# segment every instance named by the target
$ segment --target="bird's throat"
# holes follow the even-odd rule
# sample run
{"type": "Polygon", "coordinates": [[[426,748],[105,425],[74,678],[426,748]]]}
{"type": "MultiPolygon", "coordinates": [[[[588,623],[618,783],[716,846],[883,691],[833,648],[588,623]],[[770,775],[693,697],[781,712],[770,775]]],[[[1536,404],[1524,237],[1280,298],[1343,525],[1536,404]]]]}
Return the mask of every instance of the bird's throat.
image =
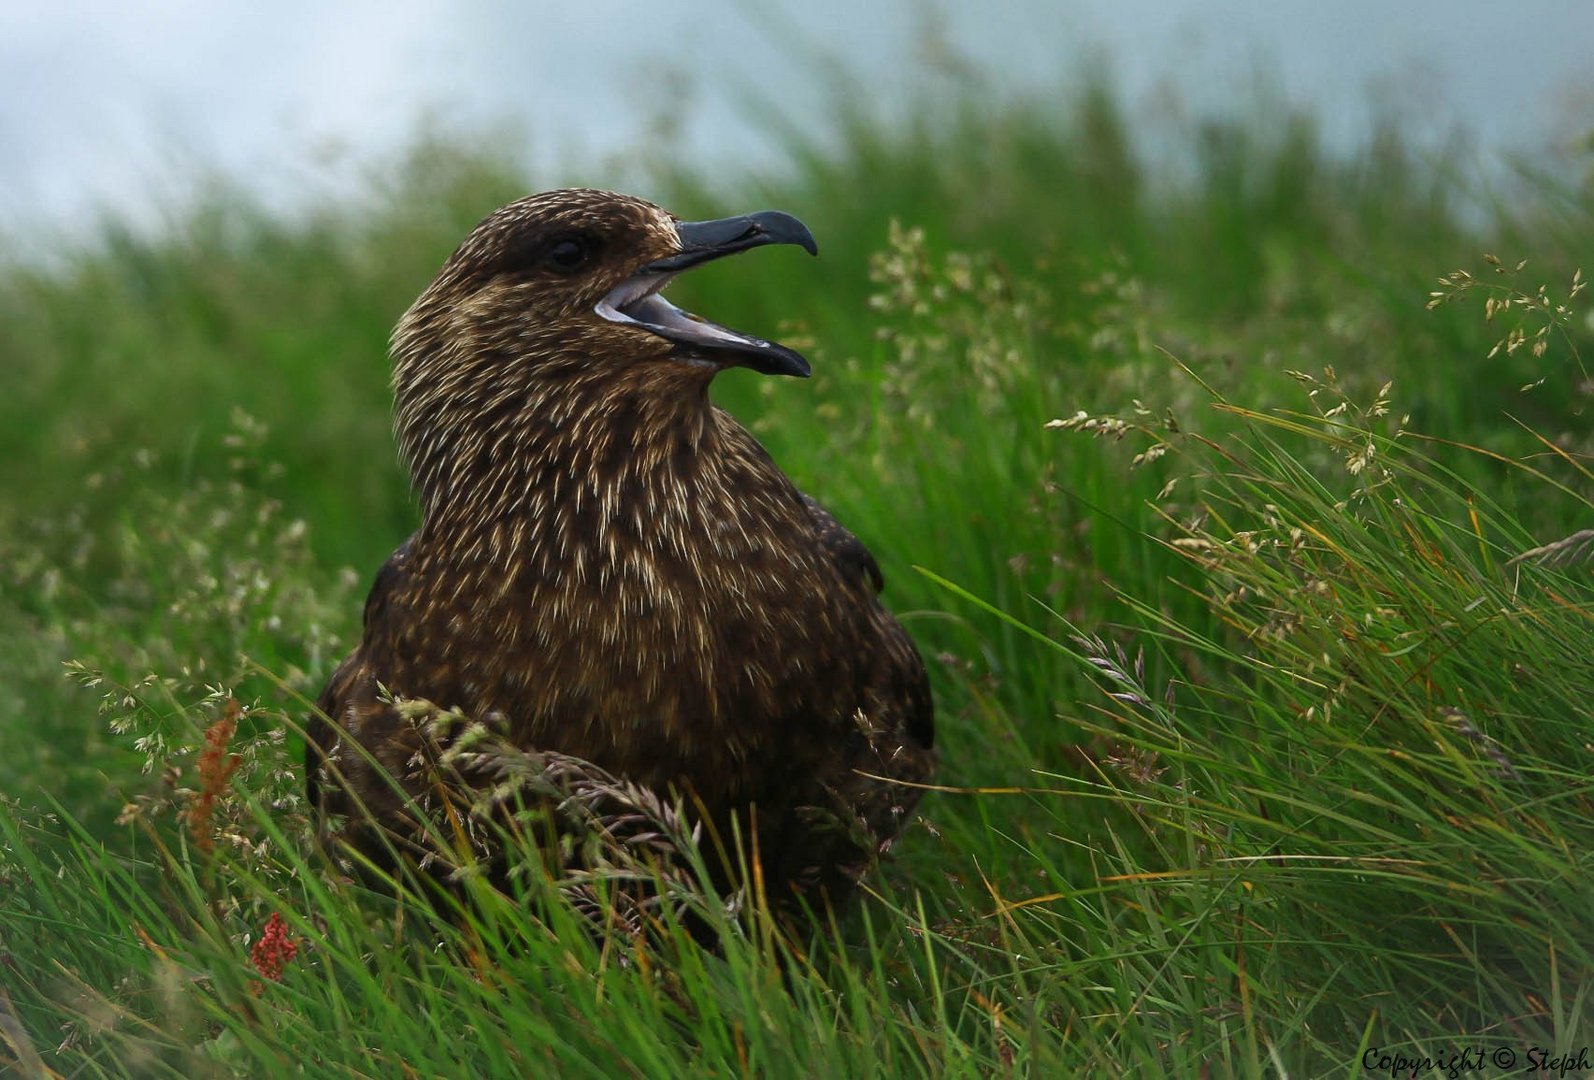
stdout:
{"type": "Polygon", "coordinates": [[[508,575],[607,579],[640,559],[685,542],[689,533],[706,528],[724,494],[723,428],[736,422],[712,406],[706,392],[711,373],[673,363],[668,370],[641,371],[603,380],[564,380],[539,392],[531,387],[516,407],[474,410],[475,423],[457,430],[428,432],[405,443],[423,451],[410,454],[412,478],[424,508],[423,541],[433,535],[461,561],[491,565],[508,575]]]}

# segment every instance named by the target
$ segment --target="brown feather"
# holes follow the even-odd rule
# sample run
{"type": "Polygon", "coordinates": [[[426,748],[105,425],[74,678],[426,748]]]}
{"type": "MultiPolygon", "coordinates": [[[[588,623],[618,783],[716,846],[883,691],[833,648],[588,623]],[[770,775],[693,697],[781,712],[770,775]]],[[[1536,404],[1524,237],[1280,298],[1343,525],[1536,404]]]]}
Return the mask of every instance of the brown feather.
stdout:
{"type": "Polygon", "coordinates": [[[332,677],[320,700],[310,751],[310,796],[325,813],[348,812],[354,794],[389,831],[404,832],[403,800],[366,758],[367,753],[415,793],[420,738],[390,698],[420,699],[496,724],[515,748],[573,756],[629,784],[689,796],[722,834],[755,835],[771,894],[838,900],[902,826],[918,791],[862,774],[922,782],[934,767],[932,706],[922,663],[908,636],[877,599],[881,574],[868,550],[782,473],[748,431],[708,400],[709,383],[722,364],[637,326],[600,319],[593,307],[638,268],[681,250],[676,220],[650,203],[604,192],[577,190],[530,196],[496,212],[473,231],[399,323],[393,338],[396,431],[424,512],[421,526],[382,569],[367,604],[362,642],[332,677]],[[577,273],[555,273],[542,255],[557,238],[574,235],[599,255],[577,273]]]}

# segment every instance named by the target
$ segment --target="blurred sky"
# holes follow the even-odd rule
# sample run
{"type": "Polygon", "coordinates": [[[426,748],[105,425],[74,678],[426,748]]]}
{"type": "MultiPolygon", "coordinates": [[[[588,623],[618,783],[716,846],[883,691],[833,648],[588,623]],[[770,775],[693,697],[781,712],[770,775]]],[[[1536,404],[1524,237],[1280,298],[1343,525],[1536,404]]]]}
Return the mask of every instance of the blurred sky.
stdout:
{"type": "Polygon", "coordinates": [[[403,144],[423,114],[438,128],[491,129],[515,141],[527,160],[559,178],[603,183],[606,162],[664,139],[709,162],[778,169],[780,149],[745,105],[752,93],[778,100],[797,119],[821,128],[828,81],[814,55],[827,53],[863,75],[869,91],[898,104],[929,69],[946,70],[948,55],[926,45],[940,40],[997,88],[1064,89],[1079,82],[1088,57],[1104,58],[1131,105],[1162,113],[1218,111],[1256,91],[1258,71],[1268,72],[1291,101],[1315,105],[1334,144],[1353,145],[1381,103],[1395,102],[1434,138],[1465,124],[1485,151],[1535,149],[1594,128],[1594,2],[1585,0],[1019,0],[929,4],[915,0],[533,0],[517,3],[476,0],[285,0],[264,4],[203,0],[63,0],[51,4],[0,2],[0,225],[13,239],[82,227],[101,209],[148,224],[181,198],[202,164],[249,181],[277,206],[325,196],[339,173],[403,144]]]}

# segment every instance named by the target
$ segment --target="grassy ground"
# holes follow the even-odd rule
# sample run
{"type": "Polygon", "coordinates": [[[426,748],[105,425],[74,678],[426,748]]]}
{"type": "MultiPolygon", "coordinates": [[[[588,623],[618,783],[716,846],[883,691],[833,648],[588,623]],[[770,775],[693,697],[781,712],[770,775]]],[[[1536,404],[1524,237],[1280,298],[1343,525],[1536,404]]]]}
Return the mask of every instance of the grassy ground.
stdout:
{"type": "Polygon", "coordinates": [[[882,558],[890,598],[931,664],[941,719],[942,781],[862,908],[836,932],[786,941],[754,910],[710,956],[672,932],[637,952],[593,943],[545,881],[514,905],[484,894],[463,920],[384,902],[335,879],[308,849],[295,725],[353,634],[368,577],[416,520],[389,438],[385,334],[453,245],[484,212],[529,188],[610,176],[525,177],[476,149],[424,140],[358,203],[284,223],[227,189],[154,241],[114,229],[54,267],[0,270],[0,688],[0,1060],[22,1075],[826,1075],[1348,1075],[1470,1047],[1572,1051],[1594,1042],[1591,556],[1574,534],[1592,526],[1587,315],[1572,275],[1594,241],[1594,187],[1540,178],[1493,202],[1385,132],[1350,160],[1325,157],[1307,119],[1283,117],[1190,130],[1177,183],[1141,164],[1113,100],[1097,92],[1071,102],[941,104],[902,130],[843,114],[823,148],[792,135],[790,167],[767,178],[698,177],[680,161],[648,161],[623,184],[690,217],[780,206],[810,222],[824,259],[771,251],[697,273],[671,291],[684,306],[803,347],[817,368],[808,384],[727,374],[715,393],[882,558]],[[273,913],[297,948],[273,980],[251,958],[273,913]]]}

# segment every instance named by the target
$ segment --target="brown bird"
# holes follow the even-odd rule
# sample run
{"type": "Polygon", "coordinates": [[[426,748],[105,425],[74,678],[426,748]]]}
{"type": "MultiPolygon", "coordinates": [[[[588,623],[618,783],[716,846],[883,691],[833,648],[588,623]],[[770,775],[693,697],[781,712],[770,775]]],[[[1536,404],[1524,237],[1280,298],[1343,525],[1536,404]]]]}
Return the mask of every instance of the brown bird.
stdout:
{"type": "Polygon", "coordinates": [[[677,273],[714,259],[768,244],[794,244],[818,254],[811,232],[793,216],[774,211],[688,223],[639,198],[580,188],[532,195],[493,212],[473,230],[398,324],[392,339],[397,436],[424,514],[422,524],[379,572],[366,606],[363,639],[322,692],[307,754],[310,801],[324,813],[351,813],[355,797],[370,814],[346,835],[370,852],[373,828],[397,837],[414,826],[380,763],[417,797],[421,738],[397,699],[420,699],[486,722],[513,748],[579,762],[638,791],[682,797],[720,837],[749,840],[772,897],[838,902],[902,827],[919,793],[934,764],[932,704],[923,664],[908,635],[877,599],[883,580],[872,554],[819,504],[799,491],[748,431],[708,399],[710,381],[729,366],[802,378],[811,368],[794,350],[687,314],[659,295],[677,273]]]}

